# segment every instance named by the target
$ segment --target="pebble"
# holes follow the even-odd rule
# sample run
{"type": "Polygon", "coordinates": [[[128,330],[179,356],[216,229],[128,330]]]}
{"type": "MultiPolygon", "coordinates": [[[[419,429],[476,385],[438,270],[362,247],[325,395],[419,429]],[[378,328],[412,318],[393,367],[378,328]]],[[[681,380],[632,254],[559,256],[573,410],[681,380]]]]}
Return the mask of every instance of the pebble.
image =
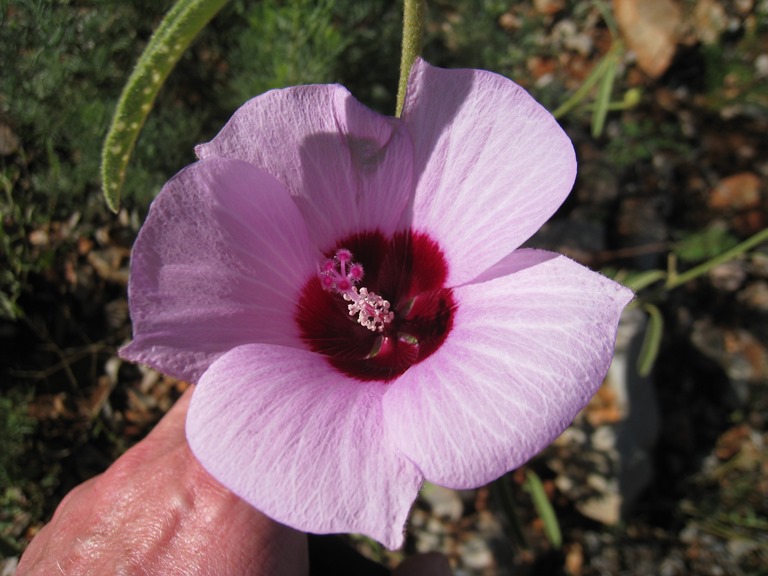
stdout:
{"type": "Polygon", "coordinates": [[[755,60],[755,70],[757,78],[768,78],[768,54],[760,54],[755,60]]]}
{"type": "Polygon", "coordinates": [[[429,483],[425,483],[422,489],[422,498],[429,506],[434,516],[452,521],[458,521],[462,516],[464,511],[464,507],[461,499],[456,491],[429,483]]]}
{"type": "Polygon", "coordinates": [[[683,559],[678,556],[665,558],[659,567],[659,576],[683,576],[688,573],[683,559]]]}
{"type": "Polygon", "coordinates": [[[737,300],[742,303],[761,312],[768,312],[768,282],[762,280],[749,283],[742,291],[737,294],[737,300]]]}
{"type": "Polygon", "coordinates": [[[14,576],[19,561],[19,557],[11,557],[3,559],[0,563],[0,576],[14,576]]]}
{"type": "Polygon", "coordinates": [[[439,536],[428,530],[426,531],[419,531],[416,537],[415,547],[417,552],[422,553],[426,553],[441,549],[439,536]]]}
{"type": "Polygon", "coordinates": [[[591,441],[593,448],[599,451],[608,452],[616,448],[616,433],[615,428],[608,426],[601,426],[592,434],[591,441]]]}
{"type": "Polygon", "coordinates": [[[606,525],[615,525],[621,520],[622,497],[617,493],[604,493],[598,497],[590,498],[584,501],[576,502],[576,507],[583,515],[606,525]]]}
{"type": "Polygon", "coordinates": [[[768,255],[760,252],[754,252],[750,255],[749,268],[749,272],[754,275],[764,279],[768,279],[768,255]]]}
{"type": "Polygon", "coordinates": [[[583,446],[587,441],[587,433],[583,430],[573,426],[566,429],[558,438],[555,442],[560,445],[578,447],[583,446]]]}
{"type": "Polygon", "coordinates": [[[486,568],[490,566],[494,563],[493,555],[486,542],[481,538],[477,536],[472,536],[465,542],[461,543],[458,547],[465,566],[470,569],[477,570],[486,568]]]}
{"type": "Polygon", "coordinates": [[[709,276],[713,286],[719,290],[726,292],[735,292],[741,287],[747,277],[746,266],[743,261],[735,260],[718,265],[709,271],[709,276]]]}

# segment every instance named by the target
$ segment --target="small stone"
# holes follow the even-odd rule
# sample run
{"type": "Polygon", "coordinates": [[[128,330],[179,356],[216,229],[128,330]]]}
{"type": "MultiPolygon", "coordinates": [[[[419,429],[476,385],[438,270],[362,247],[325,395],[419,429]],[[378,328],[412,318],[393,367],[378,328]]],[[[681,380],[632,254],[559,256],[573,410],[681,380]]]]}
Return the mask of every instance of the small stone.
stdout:
{"type": "Polygon", "coordinates": [[[479,532],[486,534],[501,534],[503,530],[498,517],[493,513],[487,510],[485,510],[478,513],[477,516],[476,527],[479,532]]]}
{"type": "Polygon", "coordinates": [[[551,78],[556,70],[558,65],[556,59],[535,55],[527,59],[527,67],[530,74],[537,82],[544,78],[551,78]]]}
{"type": "Polygon", "coordinates": [[[726,542],[726,546],[729,552],[737,561],[744,557],[753,553],[761,548],[761,543],[753,540],[741,539],[730,539],[726,542]]]}
{"type": "Polygon", "coordinates": [[[439,550],[440,540],[438,535],[430,532],[421,532],[416,535],[415,547],[417,552],[421,553],[425,553],[439,550]]]}
{"type": "Polygon", "coordinates": [[[589,474],[587,477],[587,484],[592,488],[598,492],[603,494],[609,491],[609,483],[607,479],[603,476],[596,474],[589,474]]]}
{"type": "Polygon", "coordinates": [[[682,558],[673,557],[669,557],[664,559],[659,567],[659,576],[682,576],[688,573],[686,566],[682,558]]]}
{"type": "Polygon", "coordinates": [[[28,235],[28,240],[30,244],[37,247],[40,246],[46,246],[50,243],[49,231],[43,228],[31,231],[28,235]]]}
{"type": "Polygon", "coordinates": [[[694,25],[694,29],[700,41],[704,44],[715,44],[718,40],[720,36],[728,27],[728,19],[724,8],[721,3],[715,0],[699,0],[693,12],[694,25]]]}
{"type": "Polygon", "coordinates": [[[555,479],[555,485],[558,489],[558,490],[564,494],[570,494],[574,487],[574,482],[569,476],[565,475],[558,475],[555,479]]]}
{"type": "Polygon", "coordinates": [[[473,570],[480,570],[492,566],[493,562],[493,555],[486,542],[482,539],[476,536],[472,536],[466,541],[458,546],[459,553],[464,566],[473,570]]]}
{"type": "Polygon", "coordinates": [[[761,278],[768,279],[768,254],[756,252],[751,255],[750,262],[750,273],[761,278]]]}
{"type": "Polygon", "coordinates": [[[409,518],[409,523],[412,527],[416,528],[420,528],[425,526],[428,517],[425,511],[418,508],[413,510],[409,518]]]}
{"type": "Polygon", "coordinates": [[[768,282],[762,280],[753,282],[747,285],[742,291],[737,294],[737,299],[742,303],[749,307],[768,314],[768,282]]]}
{"type": "Polygon", "coordinates": [[[0,576],[13,576],[15,575],[19,560],[18,557],[10,557],[2,560],[0,564],[0,576]]]}
{"type": "Polygon", "coordinates": [[[608,452],[616,447],[616,432],[614,428],[610,426],[601,426],[593,433],[591,438],[592,446],[597,450],[603,452],[608,452]]]}
{"type": "Polygon", "coordinates": [[[452,521],[457,521],[462,517],[463,511],[463,505],[461,499],[455,490],[450,489],[428,483],[425,483],[421,493],[422,498],[429,506],[434,516],[452,521]]]}
{"type": "Polygon", "coordinates": [[[564,9],[565,4],[564,0],[535,0],[533,2],[535,10],[541,14],[550,16],[555,14],[559,12],[564,9]]]}
{"type": "Polygon", "coordinates": [[[441,521],[434,517],[428,519],[426,526],[426,530],[430,533],[434,534],[438,536],[446,534],[446,527],[441,521]]]}
{"type": "Polygon", "coordinates": [[[710,280],[715,288],[725,292],[734,292],[741,287],[747,276],[745,262],[737,260],[732,261],[721,264],[713,268],[709,273],[710,280]]]}
{"type": "Polygon", "coordinates": [[[760,191],[762,182],[759,176],[750,172],[743,172],[723,178],[715,188],[710,192],[709,205],[713,210],[742,210],[759,207],[761,200],[761,195],[760,191]]]}
{"type": "Polygon", "coordinates": [[[732,361],[726,364],[726,373],[733,379],[742,379],[746,381],[758,382],[768,377],[768,351],[756,337],[746,330],[740,329],[726,331],[724,335],[724,347],[732,361]]]}
{"type": "Polygon", "coordinates": [[[768,78],[768,54],[761,54],[757,56],[754,63],[755,67],[755,74],[757,78],[768,78]]]}
{"type": "Polygon", "coordinates": [[[621,496],[616,493],[606,493],[600,497],[592,498],[585,501],[576,503],[576,508],[585,516],[592,519],[607,525],[614,525],[619,522],[622,502],[621,496]]]}
{"type": "Polygon", "coordinates": [[[553,39],[557,42],[561,43],[563,47],[570,51],[575,52],[586,58],[590,55],[594,47],[594,43],[592,37],[588,34],[580,32],[575,22],[567,19],[558,22],[553,28],[553,39]]]}
{"type": "Polygon", "coordinates": [[[577,427],[571,426],[564,431],[554,442],[553,444],[563,446],[573,446],[577,447],[582,446],[587,442],[587,436],[585,432],[577,427]]]}
{"type": "Polygon", "coordinates": [[[694,544],[697,540],[699,536],[700,532],[697,526],[693,523],[689,523],[680,533],[680,541],[686,544],[690,545],[694,544]]]}
{"type": "Polygon", "coordinates": [[[611,424],[619,422],[623,417],[623,408],[621,405],[612,379],[609,376],[584,410],[585,417],[590,425],[596,428],[606,424],[611,424]]]}
{"type": "Polygon", "coordinates": [[[574,576],[579,576],[583,571],[585,558],[584,557],[584,551],[581,545],[577,542],[576,542],[566,548],[565,564],[566,572],[574,576]]]}
{"type": "Polygon", "coordinates": [[[522,20],[517,16],[511,12],[506,12],[500,16],[499,20],[499,24],[505,31],[510,32],[514,32],[521,28],[523,24],[522,20]]]}

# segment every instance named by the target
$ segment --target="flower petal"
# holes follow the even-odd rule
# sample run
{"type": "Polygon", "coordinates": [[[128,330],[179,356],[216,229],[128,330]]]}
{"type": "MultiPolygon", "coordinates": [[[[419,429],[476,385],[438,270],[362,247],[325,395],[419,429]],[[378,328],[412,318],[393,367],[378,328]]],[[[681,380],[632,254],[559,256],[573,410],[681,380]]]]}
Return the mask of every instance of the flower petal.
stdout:
{"type": "Polygon", "coordinates": [[[312,85],[270,91],[245,103],[210,143],[201,145],[196,150],[200,158],[219,156],[244,160],[266,170],[287,186],[305,217],[312,240],[323,250],[332,249],[338,239],[357,232],[379,230],[388,236],[394,232],[413,191],[412,144],[407,131],[399,120],[377,114],[361,104],[343,87],[336,85],[312,85]]]}
{"type": "Polygon", "coordinates": [[[519,250],[519,263],[508,258],[509,269],[516,272],[484,283],[467,285],[453,290],[458,303],[453,328],[444,345],[427,360],[410,368],[388,391],[384,398],[385,419],[392,437],[403,453],[417,464],[428,481],[454,488],[478,487],[522,464],[557,437],[598,389],[610,364],[620,312],[633,296],[629,290],[565,258],[543,251],[519,250]]]}
{"type": "Polygon", "coordinates": [[[308,278],[315,273],[319,253],[312,252],[302,217],[285,188],[270,175],[245,162],[212,158],[187,167],[168,182],[153,203],[133,249],[129,289],[130,308],[135,339],[120,351],[123,358],[147,364],[173,376],[195,382],[216,357],[243,343],[264,342],[302,346],[294,317],[297,296],[308,278]]]}
{"type": "Polygon", "coordinates": [[[344,377],[331,367],[320,354],[270,345],[249,345],[234,349],[215,362],[203,376],[193,395],[187,421],[187,433],[191,448],[204,467],[223,484],[264,513],[283,523],[300,530],[318,533],[339,532],[363,532],[393,549],[402,545],[404,524],[421,482],[421,476],[413,465],[396,451],[384,432],[381,399],[386,388],[380,382],[364,383],[344,377]]]}
{"type": "Polygon", "coordinates": [[[414,65],[410,77],[403,118],[414,140],[417,181],[413,210],[413,228],[436,238],[445,252],[450,265],[448,285],[455,286],[470,280],[519,246],[543,225],[561,204],[570,191],[576,174],[575,156],[571,142],[551,115],[520,87],[502,76],[481,70],[447,70],[433,67],[419,59],[414,65]]]}

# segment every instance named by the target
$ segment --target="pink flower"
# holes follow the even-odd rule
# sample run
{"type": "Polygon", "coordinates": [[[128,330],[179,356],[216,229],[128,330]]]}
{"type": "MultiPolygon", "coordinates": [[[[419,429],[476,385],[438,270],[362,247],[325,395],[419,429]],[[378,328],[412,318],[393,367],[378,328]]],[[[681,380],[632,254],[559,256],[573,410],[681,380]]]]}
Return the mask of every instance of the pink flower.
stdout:
{"type": "Polygon", "coordinates": [[[522,89],[502,76],[479,70],[442,70],[419,60],[413,68],[402,120],[382,116],[362,106],[340,85],[314,85],[271,91],[244,104],[214,140],[197,148],[199,160],[169,181],[155,201],[134,248],[129,291],[135,337],[121,355],[198,384],[187,419],[187,434],[192,450],[213,476],[261,511],[286,524],[307,532],[362,532],[393,548],[402,544],[403,525],[423,479],[455,489],[480,486],[517,467],[555,439],[595,392],[609,367],[620,312],[632,297],[632,292],[562,256],[544,251],[519,248],[557,209],[571,189],[576,171],[573,146],[553,118],[522,89]]]}

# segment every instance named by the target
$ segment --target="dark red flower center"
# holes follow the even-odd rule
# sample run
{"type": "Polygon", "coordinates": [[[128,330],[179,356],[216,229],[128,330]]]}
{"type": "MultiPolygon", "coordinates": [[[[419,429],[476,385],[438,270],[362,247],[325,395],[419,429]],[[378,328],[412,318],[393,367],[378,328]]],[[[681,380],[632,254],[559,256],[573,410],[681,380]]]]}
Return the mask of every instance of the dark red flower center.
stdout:
{"type": "Polygon", "coordinates": [[[456,303],[450,288],[445,287],[448,270],[444,255],[437,243],[425,234],[409,232],[399,233],[389,239],[379,232],[365,232],[341,239],[321,265],[319,273],[308,281],[302,289],[296,317],[303,339],[311,350],[326,355],[331,365],[348,376],[364,381],[390,381],[436,351],[451,331],[456,303]]]}

